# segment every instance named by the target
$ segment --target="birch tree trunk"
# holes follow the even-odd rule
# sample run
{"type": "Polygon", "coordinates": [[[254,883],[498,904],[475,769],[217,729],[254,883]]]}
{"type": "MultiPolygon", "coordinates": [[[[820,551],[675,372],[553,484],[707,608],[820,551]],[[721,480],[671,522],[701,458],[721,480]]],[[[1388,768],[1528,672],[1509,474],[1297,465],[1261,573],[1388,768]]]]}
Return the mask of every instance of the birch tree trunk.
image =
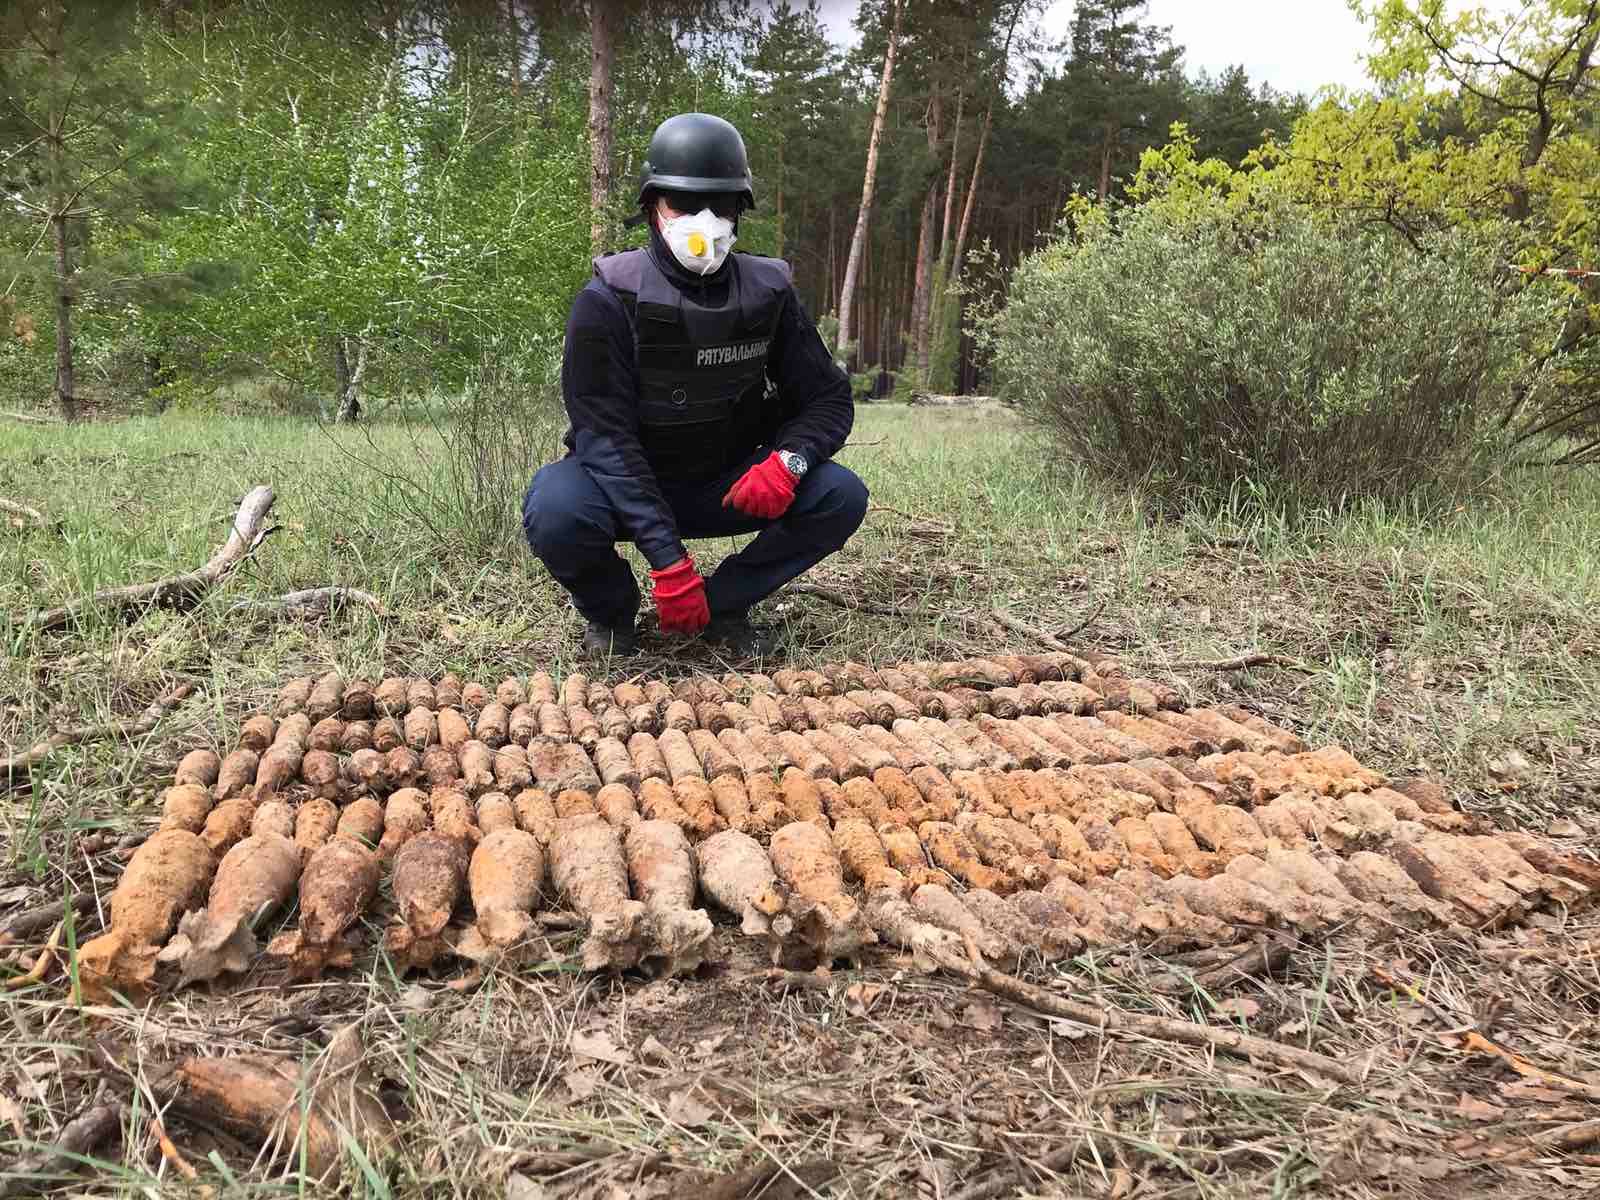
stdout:
{"type": "Polygon", "coordinates": [[[73,421],[78,417],[78,405],[75,389],[71,317],[72,295],[71,266],[67,232],[67,217],[58,211],[50,219],[54,240],[57,279],[56,292],[56,395],[63,419],[73,421]]]}
{"type": "Polygon", "coordinates": [[[608,232],[606,215],[609,202],[613,140],[612,114],[613,74],[617,17],[617,0],[590,0],[592,57],[589,87],[589,115],[588,126],[591,154],[591,248],[596,255],[604,250],[608,232]]]}
{"type": "Polygon", "coordinates": [[[976,152],[971,179],[966,194],[962,217],[955,242],[947,284],[959,280],[966,242],[970,228],[981,170],[992,119],[992,102],[984,117],[976,152]]]}
{"type": "MultiPolygon", "coordinates": [[[[56,398],[63,418],[70,422],[78,417],[78,402],[75,391],[74,360],[71,321],[73,298],[73,269],[71,261],[68,222],[74,199],[66,193],[68,185],[62,183],[52,197],[51,210],[46,218],[52,235],[55,265],[56,351],[56,398]]],[[[65,13],[63,4],[57,3],[49,8],[47,15],[50,25],[36,40],[47,56],[55,96],[60,96],[65,13]]],[[[66,180],[67,109],[71,102],[71,95],[58,112],[52,103],[44,133],[52,172],[58,181],[66,180]]]]}
{"type": "Polygon", "coordinates": [[[521,56],[521,42],[522,32],[517,10],[517,0],[507,0],[507,15],[509,24],[511,63],[511,89],[514,97],[520,97],[522,69],[521,56]]]}
{"type": "Polygon", "coordinates": [[[958,89],[958,102],[952,136],[950,160],[937,258],[942,265],[946,263],[945,253],[951,246],[951,227],[953,216],[953,207],[956,190],[959,144],[964,102],[964,89],[958,89]]]}
{"type": "Polygon", "coordinates": [[[936,180],[930,184],[923,203],[913,285],[913,299],[911,310],[916,377],[920,386],[926,386],[930,359],[930,319],[932,308],[932,296],[933,224],[935,219],[938,184],[936,180]]]}
{"type": "Polygon", "coordinates": [[[892,0],[892,26],[887,46],[879,94],[869,141],[861,204],[847,259],[841,294],[838,350],[841,360],[848,361],[851,332],[853,294],[869,223],[874,192],[879,145],[887,111],[901,22],[901,0],[892,0]]]}

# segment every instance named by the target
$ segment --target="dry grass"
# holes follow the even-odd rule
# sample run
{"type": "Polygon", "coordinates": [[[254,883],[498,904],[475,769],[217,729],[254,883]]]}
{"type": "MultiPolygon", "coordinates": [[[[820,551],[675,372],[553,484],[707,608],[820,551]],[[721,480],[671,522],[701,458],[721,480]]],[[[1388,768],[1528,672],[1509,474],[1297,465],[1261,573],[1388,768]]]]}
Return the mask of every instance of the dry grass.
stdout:
{"type": "MultiPolygon", "coordinates": [[[[150,1138],[166,1065],[183,1053],[257,1050],[311,1062],[353,1022],[398,1135],[344,1172],[351,1193],[400,1196],[1253,1196],[1584,1195],[1600,1191],[1600,1141],[1567,1152],[1538,1142],[1600,1118],[1600,922],[1593,911],[1539,915],[1525,928],[1446,936],[1346,931],[1295,946],[1286,971],[1211,995],[1170,989],[1169,965],[1133,951],[1029,968],[1033,981],[1141,1011],[1228,1023],[1369,1066],[1366,1086],[1352,1090],[1160,1043],[1110,1041],[1083,1027],[1042,1018],[880,953],[816,986],[784,990],[731,927],[717,930],[718,964],[691,981],[592,978],[575,971],[576,936],[553,931],[544,960],[459,992],[448,974],[402,981],[371,954],[349,978],[291,988],[259,973],[222,991],[193,990],[140,1010],[72,1008],[60,977],[6,994],[0,1064],[0,1189],[19,1154],[54,1137],[94,1099],[123,1106],[122,1135],[94,1148],[95,1170],[13,1185],[18,1195],[181,1195],[179,1172],[150,1138]],[[1568,1082],[1531,1078],[1458,1045],[1472,1029],[1568,1082]],[[1523,1154],[1521,1162],[1485,1158],[1494,1145],[1523,1154]]],[[[1275,717],[1396,773],[1442,773],[1462,803],[1518,825],[1571,819],[1590,841],[1600,836],[1600,575],[1594,551],[1600,504],[1593,481],[1542,482],[1522,499],[1436,522],[1371,512],[1293,529],[1241,509],[1179,524],[1150,524],[1136,504],[1032,467],[1021,432],[992,415],[866,410],[849,461],[864,473],[880,506],[856,541],[811,577],[855,599],[910,614],[882,616],[799,595],[772,604],[797,660],[947,657],[1018,643],[986,617],[995,605],[1058,631],[1105,607],[1081,637],[1167,678],[1163,665],[1256,649],[1292,655],[1308,670],[1194,674],[1180,680],[1200,699],[1247,697],[1275,717]]],[[[147,739],[63,751],[5,812],[0,919],[73,891],[97,900],[75,939],[88,937],[124,859],[117,839],[147,831],[158,787],[184,749],[228,742],[241,717],[287,675],[321,669],[479,674],[569,666],[575,625],[552,587],[513,548],[439,544],[321,434],[265,422],[171,423],[60,432],[6,431],[9,471],[0,493],[43,509],[65,529],[0,535],[0,606],[14,612],[200,560],[246,484],[272,479],[283,528],[235,583],[195,612],[45,639],[8,624],[0,673],[0,741],[26,744],[57,724],[136,714],[174,680],[194,681],[201,692],[147,739]],[[230,617],[231,598],[341,582],[380,593],[394,616],[230,617]]],[[[216,1195],[315,1194],[254,1146],[170,1114],[165,1128],[216,1195]]],[[[654,642],[627,671],[675,674],[716,665],[703,651],[654,642]]],[[[0,953],[23,970],[49,930],[0,953]]],[[[412,439],[379,426],[372,444],[399,453],[412,439]]]]}

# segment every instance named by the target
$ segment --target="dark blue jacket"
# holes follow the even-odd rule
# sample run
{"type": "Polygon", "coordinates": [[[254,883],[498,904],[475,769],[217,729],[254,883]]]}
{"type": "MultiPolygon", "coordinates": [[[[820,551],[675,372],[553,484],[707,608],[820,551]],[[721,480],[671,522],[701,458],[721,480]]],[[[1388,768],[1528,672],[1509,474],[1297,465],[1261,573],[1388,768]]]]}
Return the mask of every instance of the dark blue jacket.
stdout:
{"type": "MultiPolygon", "coordinates": [[[[564,442],[606,494],[623,528],[655,570],[666,567],[686,554],[664,491],[703,480],[658,478],[646,460],[640,441],[638,378],[633,323],[623,297],[595,277],[576,295],[567,325],[562,374],[563,397],[570,424],[564,442]]],[[[832,457],[843,445],[854,423],[850,380],[831,358],[792,286],[783,300],[767,359],[768,395],[761,401],[738,405],[721,435],[708,439],[709,466],[722,471],[764,446],[797,451],[814,465],[832,457]]],[[[656,259],[674,283],[688,290],[703,288],[713,304],[726,292],[727,266],[706,280],[681,270],[654,230],[650,231],[656,259]]]]}

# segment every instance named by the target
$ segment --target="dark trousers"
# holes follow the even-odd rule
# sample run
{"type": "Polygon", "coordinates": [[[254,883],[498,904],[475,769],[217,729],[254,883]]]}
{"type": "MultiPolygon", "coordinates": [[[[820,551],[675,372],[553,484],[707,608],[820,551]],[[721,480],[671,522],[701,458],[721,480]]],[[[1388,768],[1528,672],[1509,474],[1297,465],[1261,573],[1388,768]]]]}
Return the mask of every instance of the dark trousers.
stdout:
{"type": "MultiPolygon", "coordinates": [[[[793,505],[776,521],[763,521],[722,506],[723,497],[736,479],[769,452],[763,449],[722,476],[700,485],[662,488],[684,540],[760,532],[743,550],[723,560],[705,584],[711,617],[737,616],[843,546],[865,518],[868,489],[853,472],[831,461],[815,465],[798,484],[793,505]]],[[[608,498],[575,457],[568,457],[538,470],[524,499],[523,524],[530,547],[567,591],[583,618],[613,628],[633,626],[641,595],[633,573],[614,545],[627,537],[608,498]]]]}

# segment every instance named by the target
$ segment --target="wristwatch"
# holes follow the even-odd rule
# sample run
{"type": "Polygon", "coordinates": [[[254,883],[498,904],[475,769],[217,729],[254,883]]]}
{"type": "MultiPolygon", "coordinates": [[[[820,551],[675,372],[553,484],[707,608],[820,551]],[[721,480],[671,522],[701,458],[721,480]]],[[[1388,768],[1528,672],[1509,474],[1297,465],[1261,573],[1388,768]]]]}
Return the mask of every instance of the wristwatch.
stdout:
{"type": "Polygon", "coordinates": [[[804,456],[796,452],[787,450],[778,450],[777,455],[784,466],[797,481],[805,476],[809,468],[809,464],[804,456]]]}

